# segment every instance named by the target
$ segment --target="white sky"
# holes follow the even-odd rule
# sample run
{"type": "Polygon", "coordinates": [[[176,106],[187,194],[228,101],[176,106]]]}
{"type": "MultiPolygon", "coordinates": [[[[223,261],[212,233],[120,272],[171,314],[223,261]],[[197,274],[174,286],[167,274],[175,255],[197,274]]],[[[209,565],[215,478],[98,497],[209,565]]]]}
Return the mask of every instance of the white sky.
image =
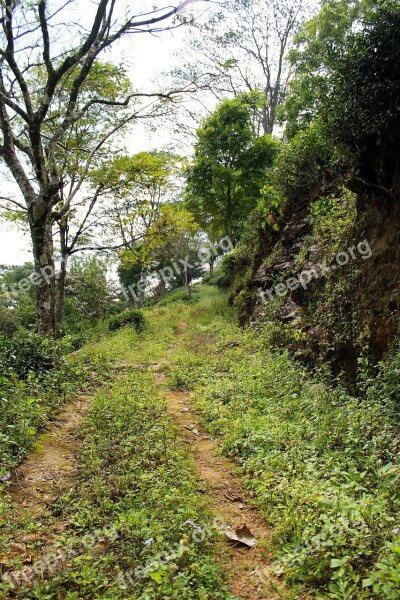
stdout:
{"type": "MultiPolygon", "coordinates": [[[[135,87],[141,91],[151,92],[158,91],[156,80],[160,80],[163,72],[168,72],[176,62],[175,53],[184,53],[187,28],[181,27],[172,31],[160,33],[156,36],[143,33],[137,35],[127,36],[116,44],[111,52],[102,56],[108,60],[125,63],[128,68],[129,75],[135,87]]],[[[20,264],[32,260],[29,235],[22,233],[13,224],[0,222],[0,264],[20,264]]],[[[139,124],[133,127],[132,131],[126,139],[128,150],[133,154],[140,151],[147,151],[157,148],[162,148],[171,142],[167,128],[157,127],[156,132],[151,132],[142,125],[139,124]]],[[[1,193],[6,194],[19,189],[0,175],[1,193]]],[[[200,2],[193,7],[189,5],[188,9],[204,16],[204,11],[209,10],[206,2],[200,2]]],[[[85,4],[89,12],[93,12],[93,3],[89,0],[80,0],[79,7],[85,13],[85,4]]],[[[140,3],[140,8],[146,7],[149,12],[154,6],[153,2],[146,0],[140,3]]],[[[16,200],[19,192],[13,194],[16,200]]],[[[125,7],[127,2],[121,2],[125,7]]],[[[158,3],[159,7],[164,3],[158,3]]]]}
{"type": "MultiPolygon", "coordinates": [[[[168,72],[179,63],[183,64],[188,49],[184,39],[188,34],[188,27],[181,27],[171,31],[162,32],[156,36],[144,33],[126,36],[115,44],[109,54],[102,54],[103,59],[126,65],[134,87],[142,92],[156,92],[165,87],[165,78],[163,82],[163,73],[168,72]]],[[[11,224],[0,221],[0,264],[20,264],[31,259],[29,234],[24,234],[11,224]]],[[[155,131],[151,131],[142,124],[135,125],[125,140],[128,152],[132,154],[142,151],[148,151],[156,148],[161,149],[173,145],[169,127],[159,119],[155,124],[155,131]]],[[[98,0],[80,0],[71,5],[72,18],[88,25],[98,0]]],[[[190,4],[185,9],[185,15],[194,14],[197,20],[206,21],[210,12],[217,5],[219,0],[192,0],[194,4],[190,4]]],[[[150,11],[154,9],[153,0],[117,0],[121,17],[127,7],[138,12],[150,11]]],[[[18,200],[19,192],[17,186],[11,184],[10,175],[6,177],[4,167],[0,167],[0,195],[12,194],[18,200]]],[[[179,4],[179,0],[158,0],[157,6],[170,6],[179,4]]],[[[208,109],[213,108],[216,101],[209,98],[203,99],[208,109]]],[[[315,6],[319,0],[311,0],[315,6]]],[[[55,4],[62,0],[52,0],[55,4]]]]}

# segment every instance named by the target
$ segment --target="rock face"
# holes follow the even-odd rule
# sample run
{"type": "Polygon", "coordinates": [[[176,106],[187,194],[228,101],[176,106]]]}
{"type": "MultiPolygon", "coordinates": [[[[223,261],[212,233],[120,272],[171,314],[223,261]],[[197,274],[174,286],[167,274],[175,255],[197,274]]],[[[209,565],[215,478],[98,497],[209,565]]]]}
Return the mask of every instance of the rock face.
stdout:
{"type": "Polygon", "coordinates": [[[376,363],[384,358],[399,336],[400,298],[400,207],[396,204],[389,207],[381,202],[371,203],[369,197],[369,204],[358,201],[358,212],[354,227],[337,257],[326,259],[330,247],[314,236],[311,221],[305,209],[291,215],[272,249],[254,265],[254,274],[247,288],[254,293],[258,289],[258,300],[256,306],[251,308],[250,321],[256,325],[266,318],[291,326],[293,331],[300,333],[293,336],[292,350],[299,356],[312,363],[329,362],[334,373],[344,373],[349,381],[355,380],[359,356],[367,356],[372,363],[376,363]],[[295,286],[294,282],[302,273],[306,285],[295,286]],[[279,297],[280,301],[278,308],[269,301],[279,297]],[[347,254],[347,264],[338,264],[338,258],[344,261],[347,254]],[[307,239],[312,241],[307,249],[307,239]],[[262,301],[260,294],[261,289],[264,293],[262,301]],[[359,246],[364,240],[367,246],[359,246]]]}
{"type": "Polygon", "coordinates": [[[276,276],[285,273],[289,273],[293,267],[305,238],[311,231],[309,220],[305,210],[298,214],[294,214],[284,228],[280,239],[274,249],[274,258],[271,264],[267,266],[263,265],[260,266],[254,276],[253,283],[258,287],[267,287],[275,280],[276,276]]]}
{"type": "MultiPolygon", "coordinates": [[[[281,237],[275,246],[270,264],[262,264],[257,270],[252,281],[252,286],[256,287],[266,292],[265,299],[268,300],[271,296],[276,295],[276,291],[277,281],[284,283],[297,275],[298,268],[296,262],[306,236],[310,234],[312,230],[307,212],[303,210],[299,213],[294,213],[282,231],[281,237]]],[[[296,290],[288,290],[288,293],[281,305],[274,313],[276,318],[280,321],[287,323],[297,318],[301,313],[300,305],[302,304],[303,289],[300,285],[296,290]]],[[[258,306],[255,311],[254,320],[259,320],[260,311],[258,306]]]]}

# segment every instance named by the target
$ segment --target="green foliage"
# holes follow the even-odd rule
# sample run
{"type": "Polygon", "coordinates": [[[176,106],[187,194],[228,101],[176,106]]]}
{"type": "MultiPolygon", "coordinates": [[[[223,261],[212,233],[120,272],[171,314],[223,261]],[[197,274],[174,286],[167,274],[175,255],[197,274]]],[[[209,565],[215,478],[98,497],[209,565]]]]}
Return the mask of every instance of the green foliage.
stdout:
{"type": "Polygon", "coordinates": [[[115,331],[125,326],[133,327],[137,332],[143,331],[146,325],[146,320],[144,315],[141,311],[133,309],[129,309],[122,312],[112,317],[109,321],[109,331],[115,331]]]}
{"type": "Polygon", "coordinates": [[[0,309],[0,336],[11,337],[18,331],[20,324],[14,311],[7,309],[0,309]]]}
{"type": "Polygon", "coordinates": [[[251,108],[253,100],[251,96],[242,95],[232,100],[224,100],[212,115],[206,119],[197,133],[198,141],[195,147],[195,155],[193,163],[188,171],[187,198],[187,207],[193,212],[199,225],[213,237],[220,235],[227,235],[236,240],[243,221],[251,209],[257,204],[267,169],[271,166],[279,145],[278,141],[269,136],[259,137],[254,130],[251,118],[251,108]]]}
{"type": "Polygon", "coordinates": [[[314,242],[318,244],[321,253],[329,264],[334,258],[338,252],[346,248],[346,244],[350,242],[352,233],[354,229],[357,217],[357,196],[346,188],[342,188],[336,196],[318,198],[310,207],[311,222],[313,227],[312,234],[314,242]]]}
{"type": "Polygon", "coordinates": [[[316,121],[308,129],[301,131],[289,142],[282,147],[273,172],[272,179],[273,185],[282,201],[279,211],[290,215],[294,211],[305,207],[321,195],[328,195],[335,192],[338,185],[342,183],[347,167],[342,165],[340,160],[334,149],[326,127],[321,121],[316,121]]]}
{"type": "Polygon", "coordinates": [[[215,267],[212,275],[208,274],[204,275],[203,279],[203,283],[216,286],[222,289],[227,289],[230,287],[232,280],[231,274],[225,271],[225,264],[223,260],[215,267]]]}
{"type": "MultiPolygon", "coordinates": [[[[295,74],[282,113],[287,125],[287,137],[294,137],[299,130],[305,130],[317,120],[324,122],[331,140],[327,147],[334,147],[333,158],[339,154],[348,163],[352,181],[352,188],[384,195],[385,199],[395,197],[400,175],[399,169],[393,160],[400,146],[400,126],[398,106],[399,88],[399,40],[400,6],[396,0],[376,3],[369,0],[324,0],[320,13],[302,27],[296,38],[296,47],[289,53],[295,74]]],[[[307,180],[313,181],[313,174],[306,169],[305,174],[307,180]]]]}
{"type": "Polygon", "coordinates": [[[131,199],[131,209],[135,208],[139,217],[146,217],[157,202],[157,196],[172,194],[177,186],[173,178],[178,174],[180,157],[169,153],[160,151],[140,152],[132,156],[118,156],[98,170],[91,173],[93,183],[102,185],[112,191],[116,191],[126,200],[131,199]]]}
{"type": "Polygon", "coordinates": [[[89,326],[89,322],[103,317],[112,310],[113,304],[113,288],[107,280],[107,272],[108,266],[107,262],[95,256],[89,256],[72,260],[66,282],[66,295],[63,319],[63,327],[68,330],[75,331],[85,325],[89,326]]]}
{"type": "Polygon", "coordinates": [[[340,93],[338,97],[332,96],[337,112],[337,126],[342,129],[343,139],[350,139],[355,143],[361,144],[366,141],[372,142],[371,136],[374,140],[398,138],[399,120],[398,100],[400,92],[400,7],[397,2],[387,6],[383,5],[380,9],[366,25],[363,31],[357,35],[351,49],[346,56],[339,70],[341,75],[334,93],[340,93]]]}
{"type": "Polygon", "coordinates": [[[167,293],[163,297],[157,304],[159,306],[169,306],[178,302],[181,302],[187,304],[196,304],[198,300],[198,296],[199,292],[197,286],[193,287],[190,295],[188,294],[186,289],[181,288],[167,293]]]}
{"type": "Polygon", "coordinates": [[[0,367],[0,478],[7,475],[10,469],[18,465],[32,447],[40,430],[48,421],[52,414],[83,387],[100,383],[108,370],[109,358],[104,354],[96,353],[89,347],[73,356],[67,356],[68,344],[67,340],[60,342],[26,333],[11,340],[0,339],[1,356],[0,367]]]}
{"type": "MultiPolygon", "coordinates": [[[[118,106],[108,105],[107,102],[123,102],[132,90],[132,85],[124,66],[101,60],[95,60],[88,73],[78,95],[76,107],[81,118],[75,119],[62,146],[57,146],[55,158],[63,170],[65,178],[80,175],[84,172],[88,155],[101,138],[123,117],[126,107],[122,104],[118,106]]],[[[78,64],[74,69],[67,72],[60,82],[55,91],[55,101],[51,104],[49,114],[43,128],[47,135],[52,136],[55,128],[59,127],[62,123],[74,82],[80,70],[78,64]]],[[[32,90],[39,85],[44,85],[48,75],[45,66],[41,65],[35,74],[31,73],[32,78],[28,83],[32,90]]],[[[102,158],[99,154],[95,154],[92,168],[102,162],[102,158]]],[[[35,99],[40,103],[40,94],[35,94],[35,99]]]]}
{"type": "Polygon", "coordinates": [[[400,593],[400,547],[397,533],[394,542],[387,542],[383,550],[379,563],[377,563],[376,568],[367,578],[363,580],[363,587],[367,590],[373,592],[374,597],[385,598],[385,600],[397,600],[400,593]]]}
{"type": "Polygon", "coordinates": [[[304,23],[295,37],[294,46],[289,53],[289,59],[295,72],[289,85],[289,91],[283,106],[279,111],[280,120],[286,122],[286,133],[288,137],[293,137],[299,130],[307,128],[317,116],[321,108],[330,96],[333,88],[332,73],[340,64],[347,52],[353,38],[354,32],[359,26],[363,18],[374,4],[371,0],[323,0],[320,12],[310,20],[304,23]]]}
{"type": "Polygon", "coordinates": [[[39,336],[33,333],[28,334],[24,332],[11,339],[0,338],[0,371],[2,375],[15,376],[19,379],[26,380],[31,375],[42,375],[53,369],[61,370],[65,363],[64,353],[66,348],[64,343],[56,341],[51,338],[39,336]]]}
{"type": "MultiPolygon", "coordinates": [[[[126,289],[129,289],[132,285],[132,289],[136,290],[137,285],[141,280],[143,270],[140,262],[136,263],[129,261],[122,261],[119,263],[117,271],[120,284],[126,289]]],[[[134,302],[134,297],[130,294],[130,303],[134,302]]]]}
{"type": "Polygon", "coordinates": [[[198,225],[195,221],[194,216],[179,203],[169,203],[162,206],[152,223],[142,246],[142,256],[143,264],[150,265],[155,262],[163,265],[169,265],[173,261],[178,263],[180,259],[184,259],[192,249],[195,244],[196,236],[198,229],[198,225]]]}
{"type": "Polygon", "coordinates": [[[258,209],[262,216],[264,229],[268,225],[275,231],[279,231],[280,227],[278,219],[282,214],[283,210],[283,201],[281,195],[275,186],[269,183],[264,185],[261,191],[262,198],[258,205],[258,209]]]}
{"type": "Polygon", "coordinates": [[[398,153],[400,146],[400,117],[399,106],[400,84],[400,6],[398,2],[382,3],[368,20],[362,32],[357,35],[349,51],[334,73],[334,89],[324,110],[325,114],[333,113],[336,140],[345,144],[351,151],[359,165],[358,181],[370,189],[380,186],[385,195],[394,196],[400,177],[400,171],[392,157],[398,153]]]}
{"type": "Polygon", "coordinates": [[[265,223],[263,223],[263,212],[259,206],[251,212],[244,224],[240,240],[235,249],[223,257],[216,270],[215,277],[206,279],[204,283],[210,283],[224,289],[229,289],[229,301],[235,308],[239,323],[244,324],[247,320],[256,303],[255,289],[250,291],[252,278],[258,266],[260,245],[265,245],[271,242],[272,230],[265,230],[265,223]]]}
{"type": "Polygon", "coordinates": [[[100,186],[108,200],[108,205],[105,209],[111,230],[114,235],[123,238],[123,248],[119,254],[122,266],[119,272],[121,282],[128,286],[138,282],[146,273],[146,269],[159,261],[161,268],[166,266],[154,250],[167,240],[171,242],[171,228],[176,233],[185,220],[189,230],[192,224],[182,210],[175,210],[173,224],[171,203],[179,193],[179,182],[185,159],[167,152],[153,151],[151,152],[141,152],[132,156],[117,156],[91,175],[93,184],[100,186]],[[170,216],[164,232],[160,230],[161,220],[170,216]]]}
{"type": "Polygon", "coordinates": [[[6,336],[12,336],[19,327],[25,327],[31,329],[35,327],[35,286],[29,282],[30,278],[34,272],[34,265],[28,262],[22,265],[10,266],[0,266],[0,288],[3,293],[0,292],[0,305],[3,310],[1,311],[0,328],[6,336]]]}
{"type": "Polygon", "coordinates": [[[271,350],[272,325],[266,325],[259,336],[239,330],[232,322],[230,313],[215,312],[208,298],[192,309],[191,325],[184,335],[181,349],[175,352],[170,378],[172,387],[189,389],[211,433],[222,435],[224,452],[238,461],[245,476],[248,487],[265,517],[274,526],[273,545],[276,572],[285,573],[289,587],[302,585],[322,598],[346,599],[395,598],[399,595],[398,565],[399,489],[398,394],[399,353],[395,354],[360,400],[351,396],[339,387],[333,388],[317,374],[313,376],[291,358],[286,351],[271,350]]]}

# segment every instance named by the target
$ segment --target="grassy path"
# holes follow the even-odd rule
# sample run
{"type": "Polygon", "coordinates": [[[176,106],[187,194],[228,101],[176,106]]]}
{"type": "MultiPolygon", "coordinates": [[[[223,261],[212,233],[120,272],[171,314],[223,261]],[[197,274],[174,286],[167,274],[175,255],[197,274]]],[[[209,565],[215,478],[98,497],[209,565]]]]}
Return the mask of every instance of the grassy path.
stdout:
{"type": "Polygon", "coordinates": [[[79,446],[78,434],[84,418],[89,408],[91,401],[91,396],[84,396],[74,400],[48,424],[36,444],[34,450],[23,463],[13,474],[12,485],[9,490],[11,503],[21,516],[21,508],[32,520],[35,516],[40,518],[46,505],[60,495],[71,484],[76,466],[75,456],[79,446]]]}
{"type": "Polygon", "coordinates": [[[114,600],[162,600],[170,598],[194,600],[266,599],[395,600],[400,597],[399,552],[400,511],[398,438],[379,388],[371,387],[362,403],[339,388],[330,388],[320,379],[314,378],[286,352],[271,349],[271,337],[277,333],[266,328],[258,335],[238,328],[222,293],[205,285],[189,305],[172,296],[147,312],[149,327],[142,335],[125,329],[86,350],[98,355],[99,363],[108,356],[108,382],[84,408],[83,422],[71,403],[65,410],[69,417],[54,424],[41,438],[36,451],[21,468],[21,482],[15,479],[10,500],[0,502],[0,573],[18,575],[21,584],[0,583],[0,598],[87,600],[99,598],[114,600]],[[221,529],[222,522],[234,528],[245,523],[258,541],[254,549],[231,545],[221,529]],[[279,580],[268,575],[270,565],[279,580]]]}
{"type": "Polygon", "coordinates": [[[210,436],[198,420],[197,416],[190,408],[190,394],[182,391],[168,391],[166,374],[157,374],[156,379],[167,400],[167,410],[177,426],[180,438],[187,446],[195,461],[196,469],[214,515],[221,518],[223,522],[233,528],[246,525],[257,541],[256,546],[250,550],[240,544],[228,544],[225,535],[220,542],[220,550],[226,557],[225,571],[230,590],[237,598],[253,600],[269,599],[271,600],[284,597],[277,584],[270,576],[270,559],[265,547],[270,539],[271,532],[255,507],[251,505],[251,500],[236,473],[236,464],[220,455],[218,439],[210,436]]]}
{"type": "Polygon", "coordinates": [[[246,495],[233,475],[231,462],[215,456],[216,443],[201,430],[202,444],[194,448],[174,424],[173,396],[165,387],[167,372],[174,367],[168,358],[179,349],[181,322],[192,307],[180,304],[149,310],[150,327],[142,336],[126,329],[104,340],[91,351],[113,358],[109,386],[104,386],[94,398],[78,399],[67,405],[39,439],[33,452],[16,473],[9,491],[9,503],[1,516],[0,537],[2,582],[0,586],[0,597],[5,598],[86,600],[90,598],[131,599],[184,599],[277,598],[254,571],[263,564],[260,549],[232,549],[223,532],[224,523],[234,526],[245,521],[258,538],[268,534],[259,516],[248,507],[246,495]],[[243,507],[222,495],[225,491],[239,498],[243,507]],[[161,368],[164,372],[154,377],[154,371],[161,368]]]}

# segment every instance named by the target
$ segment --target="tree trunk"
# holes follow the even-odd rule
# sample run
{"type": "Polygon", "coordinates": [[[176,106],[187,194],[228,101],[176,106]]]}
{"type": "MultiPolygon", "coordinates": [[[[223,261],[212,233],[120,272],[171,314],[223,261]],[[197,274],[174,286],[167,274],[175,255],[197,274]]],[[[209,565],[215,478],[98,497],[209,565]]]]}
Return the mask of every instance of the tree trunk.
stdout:
{"type": "Polygon", "coordinates": [[[272,134],[273,132],[275,116],[274,111],[270,104],[267,94],[266,95],[266,102],[263,107],[262,112],[262,123],[264,134],[272,134]]]}
{"type": "Polygon", "coordinates": [[[55,335],[55,269],[53,255],[52,221],[46,212],[37,220],[30,219],[30,226],[33,248],[33,252],[35,268],[35,276],[33,280],[36,287],[36,303],[37,327],[39,335],[55,335]]]}
{"type": "Polygon", "coordinates": [[[61,261],[59,273],[57,278],[55,304],[55,338],[61,338],[61,325],[63,310],[65,295],[65,290],[67,270],[69,256],[67,244],[67,229],[68,229],[66,220],[59,223],[60,233],[60,239],[61,261]]]}
{"type": "Polygon", "coordinates": [[[61,261],[59,273],[57,279],[55,297],[55,338],[61,338],[61,324],[64,301],[68,258],[67,241],[67,227],[65,222],[59,222],[60,235],[60,239],[61,261]]]}
{"type": "Polygon", "coordinates": [[[262,108],[262,113],[261,122],[264,134],[272,134],[274,125],[273,109],[272,105],[273,97],[271,87],[270,85],[271,81],[269,77],[264,89],[264,100],[262,108]]]}
{"type": "Polygon", "coordinates": [[[54,319],[55,323],[55,330],[54,334],[57,339],[61,337],[61,323],[62,319],[63,309],[65,294],[65,289],[67,269],[67,263],[68,257],[65,257],[65,261],[61,261],[60,270],[57,279],[56,295],[55,302],[55,315],[54,319]]]}
{"type": "Polygon", "coordinates": [[[189,297],[191,297],[192,290],[190,285],[189,282],[187,267],[185,266],[181,272],[182,279],[186,292],[189,297]]]}
{"type": "Polygon", "coordinates": [[[235,246],[235,242],[233,238],[233,224],[232,203],[231,184],[232,183],[228,182],[227,195],[227,215],[226,228],[227,236],[232,243],[233,246],[235,246]]]}
{"type": "Polygon", "coordinates": [[[157,301],[162,298],[163,294],[164,295],[166,287],[166,284],[163,278],[161,277],[158,284],[155,289],[154,291],[154,295],[157,301]]]}
{"type": "Polygon", "coordinates": [[[144,270],[143,272],[142,270],[140,284],[141,284],[139,298],[139,306],[142,307],[144,306],[145,298],[145,287],[147,280],[147,274],[144,270]]]}

